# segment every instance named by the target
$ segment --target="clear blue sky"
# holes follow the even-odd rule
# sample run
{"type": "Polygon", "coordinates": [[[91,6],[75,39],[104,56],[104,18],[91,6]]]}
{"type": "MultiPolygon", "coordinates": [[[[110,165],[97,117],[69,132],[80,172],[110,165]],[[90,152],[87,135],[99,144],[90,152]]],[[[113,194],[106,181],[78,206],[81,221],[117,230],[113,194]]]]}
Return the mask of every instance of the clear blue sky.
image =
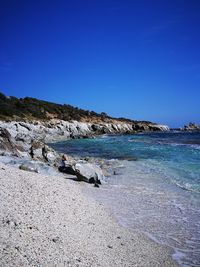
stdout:
{"type": "Polygon", "coordinates": [[[0,0],[0,91],[8,95],[14,95],[18,97],[30,96],[59,103],[66,103],[99,112],[104,111],[113,116],[165,123],[171,126],[180,126],[190,121],[200,122],[200,0],[56,0],[52,1],[34,0],[0,0]]]}

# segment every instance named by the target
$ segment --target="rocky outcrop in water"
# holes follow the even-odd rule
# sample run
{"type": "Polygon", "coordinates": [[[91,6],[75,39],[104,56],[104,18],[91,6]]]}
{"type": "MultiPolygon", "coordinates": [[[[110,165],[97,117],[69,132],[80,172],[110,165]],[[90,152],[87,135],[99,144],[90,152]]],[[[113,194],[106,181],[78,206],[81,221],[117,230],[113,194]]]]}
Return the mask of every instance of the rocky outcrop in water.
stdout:
{"type": "Polygon", "coordinates": [[[200,131],[200,125],[198,125],[194,123],[189,123],[189,124],[184,126],[183,129],[185,131],[200,131]]]}

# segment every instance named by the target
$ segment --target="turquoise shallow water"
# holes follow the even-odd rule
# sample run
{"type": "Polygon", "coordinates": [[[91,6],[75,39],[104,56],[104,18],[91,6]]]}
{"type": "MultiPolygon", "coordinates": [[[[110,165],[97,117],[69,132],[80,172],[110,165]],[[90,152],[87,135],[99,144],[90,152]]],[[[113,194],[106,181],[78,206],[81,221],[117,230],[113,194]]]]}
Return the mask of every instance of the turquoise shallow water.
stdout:
{"type": "Polygon", "coordinates": [[[58,150],[70,154],[75,155],[101,157],[111,159],[136,159],[147,163],[152,172],[161,172],[164,174],[170,173],[170,179],[174,181],[178,185],[184,189],[200,192],[200,133],[175,133],[155,133],[131,135],[113,136],[104,136],[100,138],[92,139],[86,139],[72,140],[64,142],[59,142],[53,146],[58,150]]]}
{"type": "Polygon", "coordinates": [[[181,266],[200,266],[200,133],[185,133],[171,132],[169,133],[153,133],[132,135],[114,136],[104,136],[94,139],[82,139],[56,143],[52,146],[59,151],[74,155],[100,157],[109,159],[115,163],[117,175],[112,175],[108,179],[107,183],[101,187],[97,194],[96,189],[92,188],[86,192],[99,202],[105,204],[123,225],[137,231],[143,232],[155,241],[166,245],[173,249],[173,258],[178,261],[181,266]],[[135,161],[129,161],[132,159],[138,159],[135,161]]]}

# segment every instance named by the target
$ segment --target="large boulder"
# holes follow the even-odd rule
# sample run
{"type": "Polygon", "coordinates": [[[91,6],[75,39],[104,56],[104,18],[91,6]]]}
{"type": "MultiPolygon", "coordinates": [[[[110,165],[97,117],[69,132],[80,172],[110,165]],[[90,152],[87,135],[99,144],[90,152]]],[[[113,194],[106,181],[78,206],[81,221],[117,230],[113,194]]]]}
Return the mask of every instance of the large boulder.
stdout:
{"type": "Polygon", "coordinates": [[[20,146],[14,143],[10,133],[7,129],[0,127],[0,150],[6,153],[7,154],[18,156],[20,156],[20,151],[23,151],[23,147],[20,146]]]}
{"type": "Polygon", "coordinates": [[[79,180],[82,180],[88,182],[88,183],[101,184],[102,179],[103,181],[104,176],[101,168],[96,165],[89,163],[76,163],[73,167],[75,174],[79,180]]]}
{"type": "Polygon", "coordinates": [[[62,160],[62,167],[61,165],[58,169],[59,171],[67,174],[74,175],[78,178],[79,181],[84,181],[89,183],[93,183],[97,186],[99,185],[104,178],[103,171],[101,168],[94,164],[90,163],[83,162],[75,163],[70,163],[62,160]]]}
{"type": "Polygon", "coordinates": [[[74,166],[70,164],[66,164],[62,166],[57,167],[59,168],[58,169],[60,172],[72,175],[76,175],[76,173],[73,167],[74,166]]]}
{"type": "Polygon", "coordinates": [[[63,154],[62,157],[62,165],[58,167],[58,170],[61,172],[72,175],[76,175],[74,170],[73,167],[74,163],[75,165],[75,161],[71,156],[63,154]]]}
{"type": "Polygon", "coordinates": [[[54,163],[58,160],[59,156],[57,152],[48,146],[46,145],[42,142],[34,140],[31,145],[29,153],[30,153],[30,155],[33,159],[42,161],[50,163],[54,163]]]}

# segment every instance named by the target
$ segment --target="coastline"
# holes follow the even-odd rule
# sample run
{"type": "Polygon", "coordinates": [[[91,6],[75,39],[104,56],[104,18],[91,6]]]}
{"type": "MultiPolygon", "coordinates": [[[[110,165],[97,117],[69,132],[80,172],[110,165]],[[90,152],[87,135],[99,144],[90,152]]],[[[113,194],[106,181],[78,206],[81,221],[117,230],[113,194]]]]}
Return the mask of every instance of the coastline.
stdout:
{"type": "MultiPolygon", "coordinates": [[[[172,251],[167,247],[156,243],[150,239],[145,235],[130,231],[120,225],[110,212],[90,198],[89,196],[85,196],[81,190],[91,185],[83,183],[75,183],[66,179],[68,175],[62,177],[61,173],[56,172],[61,161],[61,154],[45,144],[49,142],[78,138],[96,136],[103,134],[116,134],[135,133],[131,125],[123,124],[118,125],[106,124],[100,124],[101,130],[96,133],[92,128],[91,124],[79,122],[65,122],[58,120],[50,121],[51,127],[40,122],[31,123],[19,122],[1,122],[1,144],[3,144],[3,149],[1,155],[0,164],[7,163],[2,168],[7,171],[13,180],[13,172],[18,178],[17,190],[16,195],[21,195],[21,191],[19,185],[30,191],[23,193],[18,202],[31,202],[32,218],[36,215],[36,207],[28,197],[27,201],[27,194],[33,194],[29,189],[36,186],[39,194],[40,212],[45,205],[46,212],[39,215],[39,220],[45,223],[46,220],[46,226],[42,225],[42,229],[38,224],[38,218],[35,226],[30,229],[37,229],[32,236],[31,231],[28,233],[26,228],[27,222],[25,217],[20,217],[21,223],[14,224],[14,229],[8,229],[7,235],[13,236],[18,224],[19,229],[20,230],[15,233],[24,238],[22,248],[18,252],[19,245],[15,245],[10,252],[10,257],[4,260],[12,260],[20,254],[26,255],[20,258],[17,266],[38,266],[35,256],[31,254],[31,247],[27,255],[25,245],[29,246],[26,242],[26,234],[29,235],[29,240],[41,261],[44,266],[179,266],[172,260],[172,251]],[[56,229],[52,230],[48,218],[59,230],[58,236],[61,241],[59,242],[59,248],[55,253],[51,242],[51,237],[45,233],[49,232],[53,233],[56,229]],[[42,235],[40,231],[44,232],[48,237],[45,242],[45,246],[44,255],[48,254],[55,255],[54,263],[51,265],[49,258],[41,257],[37,247],[42,246],[42,235]],[[52,191],[52,187],[56,188],[63,194],[60,198],[58,193],[56,203],[51,196],[49,200],[44,197],[44,193],[51,195],[52,191]],[[66,235],[62,240],[62,217],[68,221],[68,232],[72,241],[66,235]],[[40,182],[46,183],[45,179],[49,180],[47,187],[49,190],[42,192],[39,186],[40,182]],[[25,168],[28,172],[16,169],[25,163],[25,168]],[[59,222],[55,217],[52,219],[51,211],[59,217],[59,222]],[[68,247],[70,250],[70,255],[65,250],[63,253],[63,247],[68,247]],[[35,234],[40,236],[39,246],[36,240],[35,234]],[[64,189],[74,197],[65,196],[64,189]],[[79,228],[86,228],[83,231],[83,241],[77,234],[82,236],[82,230],[79,228]],[[118,230],[120,238],[114,237],[118,230]],[[8,166],[14,162],[15,168],[8,166]],[[43,155],[43,147],[46,151],[46,156],[43,155]],[[87,213],[93,216],[84,218],[87,213]],[[67,214],[71,214],[69,223],[67,214]],[[86,219],[93,219],[87,224],[86,219]],[[27,180],[31,188],[27,188],[27,180]],[[82,254],[84,254],[83,259],[79,261],[82,254]],[[70,207],[66,209],[65,203],[70,207]],[[31,259],[26,263],[27,257],[31,259]],[[111,240],[113,245],[108,245],[111,240]],[[39,172],[40,174],[31,172],[29,171],[39,172]],[[76,243],[79,248],[77,252],[76,243]],[[49,172],[51,176],[46,176],[49,172]],[[69,247],[68,242],[72,242],[69,247]],[[65,258],[70,260],[65,262],[65,258]],[[76,204],[76,198],[79,204],[76,204]],[[61,211],[62,207],[65,212],[61,211]],[[57,213],[57,210],[62,212],[57,213]],[[77,253],[79,258],[76,258],[77,253]],[[34,156],[32,159],[32,152],[34,156]],[[84,246],[84,253],[82,251],[84,246]]],[[[14,210],[21,209],[16,201],[10,216],[17,215],[14,210]]],[[[11,203],[6,198],[2,201],[9,211],[11,203]]],[[[70,161],[79,162],[80,159],[75,159],[67,156],[70,164],[70,161]]],[[[6,249],[2,242],[3,255],[6,257],[6,249]]],[[[57,244],[57,238],[52,237],[52,242],[57,244]]],[[[22,213],[28,213],[23,205],[22,213]]],[[[6,220],[2,219],[4,230],[6,220]]],[[[98,161],[93,161],[93,165],[98,165],[98,161]]],[[[8,237],[8,244],[12,243],[8,237]]],[[[8,196],[13,194],[8,191],[8,196]]],[[[159,126],[156,125],[153,131],[159,126]]],[[[2,240],[5,240],[3,233],[2,240]]],[[[146,132],[150,129],[146,127],[146,132]]],[[[17,199],[15,195],[12,199],[17,199]]],[[[164,130],[161,126],[160,131],[164,130]]],[[[11,219],[12,227],[13,223],[11,219]]]]}
{"type": "Polygon", "coordinates": [[[78,140],[67,142],[56,143],[54,147],[57,151],[65,151],[74,156],[80,156],[89,162],[93,162],[99,164],[108,173],[108,177],[97,192],[94,187],[88,186],[84,193],[99,203],[103,204],[113,215],[121,225],[132,230],[143,233],[159,244],[163,244],[173,249],[172,257],[182,266],[199,266],[199,201],[199,188],[198,177],[199,169],[198,162],[200,155],[198,141],[199,136],[195,133],[147,133],[135,135],[103,136],[96,139],[78,140]],[[196,172],[192,172],[190,165],[197,166],[196,172]],[[174,158],[178,159],[174,162],[174,158]]]}
{"type": "Polygon", "coordinates": [[[1,266],[112,266],[178,266],[171,258],[171,252],[167,247],[159,245],[139,233],[131,232],[127,229],[121,227],[102,205],[96,203],[82,193],[82,189],[90,185],[83,183],[76,183],[70,180],[55,176],[49,176],[33,173],[23,171],[0,163],[0,177],[2,194],[1,198],[1,266]]]}
{"type": "Polygon", "coordinates": [[[169,127],[165,125],[161,125],[153,123],[147,122],[142,122],[132,123],[128,122],[126,123],[118,120],[114,120],[106,122],[102,121],[85,122],[77,121],[67,121],[57,119],[53,119],[46,121],[34,121],[30,122],[18,121],[0,121],[0,128],[6,128],[14,138],[18,141],[23,138],[26,143],[31,138],[37,139],[45,143],[52,142],[61,141],[69,139],[81,138],[85,138],[98,136],[104,134],[132,134],[141,131],[164,131],[169,130],[169,127]]]}

